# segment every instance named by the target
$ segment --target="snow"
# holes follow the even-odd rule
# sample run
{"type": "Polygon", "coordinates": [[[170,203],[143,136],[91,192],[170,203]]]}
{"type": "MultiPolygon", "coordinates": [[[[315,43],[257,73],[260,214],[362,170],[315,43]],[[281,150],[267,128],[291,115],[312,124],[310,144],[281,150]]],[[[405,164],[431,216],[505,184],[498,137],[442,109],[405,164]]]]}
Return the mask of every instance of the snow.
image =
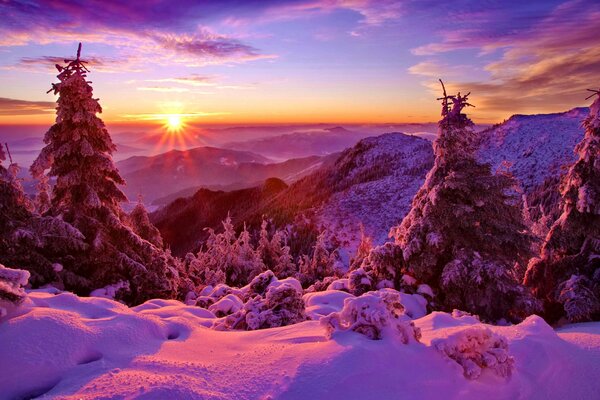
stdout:
{"type": "Polygon", "coordinates": [[[325,203],[316,209],[316,217],[318,224],[327,230],[333,232],[344,248],[354,253],[360,241],[360,226],[362,225],[367,236],[371,237],[375,246],[388,240],[389,228],[399,223],[410,209],[412,199],[424,181],[426,173],[431,167],[433,160],[433,152],[429,141],[400,133],[389,133],[376,137],[370,137],[361,141],[353,150],[351,170],[344,174],[344,180],[351,183],[347,189],[333,194],[325,203]],[[370,175],[369,179],[363,178],[370,175]]]}
{"type": "MultiPolygon", "coordinates": [[[[353,254],[360,240],[360,225],[363,225],[366,235],[372,238],[374,245],[379,245],[388,240],[389,227],[399,224],[409,211],[413,197],[421,186],[433,162],[431,143],[399,133],[389,133],[361,140],[363,152],[355,152],[352,169],[345,178],[350,182],[355,178],[372,171],[379,171],[371,179],[350,185],[347,189],[333,194],[325,203],[315,209],[317,224],[334,233],[344,249],[353,254]]],[[[479,161],[491,163],[493,171],[507,168],[518,179],[526,194],[531,194],[547,180],[564,173],[564,167],[577,159],[573,148],[585,136],[581,123],[589,113],[589,108],[576,108],[564,113],[529,115],[514,115],[503,123],[478,132],[480,147],[477,154],[479,161]]],[[[444,238],[432,236],[427,240],[436,242],[444,238]]]]}
{"type": "MultiPolygon", "coordinates": [[[[436,312],[413,321],[423,334],[420,343],[403,344],[392,337],[374,341],[354,332],[340,332],[327,341],[325,329],[316,320],[284,327],[254,331],[216,331],[208,328],[216,318],[209,311],[172,300],[152,300],[132,309],[104,298],[81,298],[69,293],[52,294],[48,291],[33,291],[16,314],[0,320],[0,399],[36,397],[67,399],[117,398],[140,399],[170,398],[241,399],[399,398],[532,399],[596,398],[600,384],[600,322],[567,325],[555,331],[540,318],[533,316],[518,325],[502,327],[483,325],[473,316],[436,312]],[[464,378],[462,367],[432,345],[455,338],[466,329],[484,329],[506,338],[509,355],[515,359],[511,377],[502,377],[484,369],[479,378],[471,380],[464,378]]],[[[328,305],[332,311],[339,311],[350,294],[337,291],[305,294],[308,311],[328,305]]]]}
{"type": "Polygon", "coordinates": [[[583,139],[584,130],[581,124],[590,112],[588,108],[576,108],[563,113],[532,115],[514,115],[502,124],[482,132],[481,146],[479,150],[479,156],[482,161],[490,162],[495,170],[501,167],[503,163],[508,163],[510,171],[518,178],[527,193],[548,178],[559,175],[564,172],[560,169],[576,160],[576,156],[573,151],[575,145],[583,139]]]}

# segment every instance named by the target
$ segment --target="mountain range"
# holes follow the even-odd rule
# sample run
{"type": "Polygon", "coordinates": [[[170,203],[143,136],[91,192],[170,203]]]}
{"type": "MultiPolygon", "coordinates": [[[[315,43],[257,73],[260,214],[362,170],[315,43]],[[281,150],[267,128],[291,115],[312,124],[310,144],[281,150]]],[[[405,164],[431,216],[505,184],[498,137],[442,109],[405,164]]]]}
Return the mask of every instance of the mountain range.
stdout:
{"type": "MultiPolygon", "coordinates": [[[[191,197],[179,199],[151,216],[164,235],[167,243],[179,245],[173,251],[180,254],[196,249],[202,243],[204,226],[219,229],[219,223],[229,212],[237,224],[257,225],[264,214],[281,227],[301,217],[308,218],[321,229],[325,229],[344,248],[352,253],[360,239],[361,224],[365,233],[376,243],[385,242],[390,227],[399,223],[409,210],[413,198],[432,165],[433,157],[431,142],[420,137],[401,133],[390,133],[363,139],[314,171],[288,186],[281,182],[275,185],[273,181],[245,190],[226,193],[201,190],[191,197]]],[[[558,208],[558,184],[562,172],[575,158],[573,149],[583,136],[582,121],[588,113],[587,108],[577,108],[564,113],[531,115],[515,115],[503,123],[481,130],[478,157],[481,161],[490,163],[494,170],[507,169],[517,178],[534,216],[538,218],[551,214],[555,218],[558,208]]]]}

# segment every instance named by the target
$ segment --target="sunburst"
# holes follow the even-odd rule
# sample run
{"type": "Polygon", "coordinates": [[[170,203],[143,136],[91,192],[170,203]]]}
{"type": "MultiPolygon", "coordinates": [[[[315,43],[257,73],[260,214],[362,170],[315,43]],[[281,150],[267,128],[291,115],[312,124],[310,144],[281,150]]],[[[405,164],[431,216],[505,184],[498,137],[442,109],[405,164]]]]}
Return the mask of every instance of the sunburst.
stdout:
{"type": "Polygon", "coordinates": [[[184,123],[181,115],[179,114],[170,114],[166,116],[165,126],[167,131],[171,133],[178,133],[182,131],[184,127],[184,123]]]}

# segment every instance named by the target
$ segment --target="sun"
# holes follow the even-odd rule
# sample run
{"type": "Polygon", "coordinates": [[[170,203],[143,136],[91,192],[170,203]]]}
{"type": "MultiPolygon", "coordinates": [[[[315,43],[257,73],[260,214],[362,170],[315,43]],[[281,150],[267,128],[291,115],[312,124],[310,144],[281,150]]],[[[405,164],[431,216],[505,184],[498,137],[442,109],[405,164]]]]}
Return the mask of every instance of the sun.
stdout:
{"type": "Polygon", "coordinates": [[[166,125],[168,130],[174,132],[180,131],[182,129],[183,123],[181,116],[177,114],[172,114],[167,116],[166,125]]]}

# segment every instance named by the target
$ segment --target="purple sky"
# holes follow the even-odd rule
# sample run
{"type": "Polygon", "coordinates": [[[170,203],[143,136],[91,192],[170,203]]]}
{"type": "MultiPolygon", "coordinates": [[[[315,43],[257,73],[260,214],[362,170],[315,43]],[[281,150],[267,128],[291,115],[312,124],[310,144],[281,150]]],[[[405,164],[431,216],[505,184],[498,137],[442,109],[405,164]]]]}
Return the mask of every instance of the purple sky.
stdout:
{"type": "Polygon", "coordinates": [[[598,86],[600,78],[600,2],[595,0],[579,1],[369,1],[365,0],[295,1],[78,1],[0,0],[0,123],[51,123],[54,95],[45,93],[57,75],[53,65],[63,57],[74,55],[78,41],[84,42],[83,58],[90,60],[95,93],[101,100],[106,121],[144,121],[164,118],[164,114],[182,114],[184,118],[205,123],[280,122],[376,122],[435,121],[439,113],[435,98],[439,93],[438,77],[444,78],[451,90],[472,91],[473,117],[482,122],[496,122],[515,113],[554,112],[586,104],[584,88],[598,86]]]}

